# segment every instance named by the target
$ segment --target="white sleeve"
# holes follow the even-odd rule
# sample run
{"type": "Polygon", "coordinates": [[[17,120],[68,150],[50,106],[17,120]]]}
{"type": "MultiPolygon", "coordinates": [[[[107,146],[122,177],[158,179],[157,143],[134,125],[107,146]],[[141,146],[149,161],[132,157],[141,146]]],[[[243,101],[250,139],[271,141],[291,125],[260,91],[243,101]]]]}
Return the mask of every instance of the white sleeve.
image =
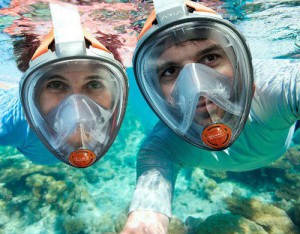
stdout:
{"type": "Polygon", "coordinates": [[[262,125],[271,130],[275,130],[289,128],[300,118],[300,61],[296,60],[260,60],[254,61],[255,73],[255,79],[256,89],[252,104],[251,113],[254,118],[262,125]]]}
{"type": "Polygon", "coordinates": [[[170,181],[166,180],[160,172],[160,171],[154,169],[149,171],[148,171],[141,175],[138,179],[137,184],[129,210],[129,212],[140,210],[147,211],[152,211],[164,214],[169,217],[171,217],[171,213],[172,187],[170,181]]]}
{"type": "Polygon", "coordinates": [[[172,199],[176,178],[180,168],[179,164],[173,159],[172,152],[164,140],[169,131],[164,131],[164,129],[159,123],[153,130],[152,134],[147,137],[138,154],[137,161],[137,183],[129,211],[130,212],[140,210],[149,211],[153,211],[167,215],[169,218],[171,215],[171,207],[172,199]]]}

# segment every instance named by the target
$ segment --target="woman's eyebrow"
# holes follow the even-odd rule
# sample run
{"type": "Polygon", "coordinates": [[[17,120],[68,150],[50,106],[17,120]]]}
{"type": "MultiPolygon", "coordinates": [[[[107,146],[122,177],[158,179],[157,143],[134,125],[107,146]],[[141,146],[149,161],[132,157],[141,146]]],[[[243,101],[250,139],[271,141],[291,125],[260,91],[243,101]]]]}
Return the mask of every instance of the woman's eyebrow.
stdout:
{"type": "Polygon", "coordinates": [[[99,79],[103,79],[103,77],[99,75],[95,74],[92,74],[86,77],[87,80],[99,79]]]}
{"type": "Polygon", "coordinates": [[[58,75],[54,75],[52,76],[47,79],[48,81],[51,80],[55,79],[64,80],[66,81],[67,79],[65,77],[58,75]]]}

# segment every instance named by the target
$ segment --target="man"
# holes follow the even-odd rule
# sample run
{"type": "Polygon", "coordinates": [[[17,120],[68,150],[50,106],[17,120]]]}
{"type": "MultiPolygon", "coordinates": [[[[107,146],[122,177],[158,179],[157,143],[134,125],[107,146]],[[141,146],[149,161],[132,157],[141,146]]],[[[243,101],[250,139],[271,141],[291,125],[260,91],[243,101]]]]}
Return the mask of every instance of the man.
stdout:
{"type": "Polygon", "coordinates": [[[154,1],[155,12],[150,15],[139,37],[139,42],[134,54],[133,65],[137,81],[141,91],[149,104],[162,121],[157,124],[140,149],[137,161],[137,173],[138,181],[131,205],[127,223],[122,233],[166,233],[171,210],[172,196],[177,175],[180,168],[197,166],[213,170],[226,171],[246,171],[265,166],[280,157],[290,145],[294,131],[296,121],[300,119],[300,63],[285,61],[262,61],[254,62],[255,74],[253,72],[251,55],[243,37],[232,24],[224,20],[210,9],[190,1],[175,4],[167,1],[154,1]]]}

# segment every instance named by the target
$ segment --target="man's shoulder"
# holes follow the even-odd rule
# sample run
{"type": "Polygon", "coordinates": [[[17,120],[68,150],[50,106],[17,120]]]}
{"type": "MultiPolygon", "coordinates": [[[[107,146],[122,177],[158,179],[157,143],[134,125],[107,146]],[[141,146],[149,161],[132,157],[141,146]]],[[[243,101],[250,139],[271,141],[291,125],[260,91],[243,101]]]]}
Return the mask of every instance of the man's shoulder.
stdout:
{"type": "Polygon", "coordinates": [[[300,60],[298,59],[254,59],[253,61],[254,73],[254,78],[256,83],[259,82],[263,82],[265,85],[268,81],[272,81],[274,80],[279,82],[288,77],[299,75],[300,64],[300,60]]]}
{"type": "Polygon", "coordinates": [[[157,123],[149,134],[146,139],[156,138],[161,139],[167,141],[172,141],[172,139],[180,138],[177,134],[172,131],[166,124],[161,121],[158,121],[157,123]]]}

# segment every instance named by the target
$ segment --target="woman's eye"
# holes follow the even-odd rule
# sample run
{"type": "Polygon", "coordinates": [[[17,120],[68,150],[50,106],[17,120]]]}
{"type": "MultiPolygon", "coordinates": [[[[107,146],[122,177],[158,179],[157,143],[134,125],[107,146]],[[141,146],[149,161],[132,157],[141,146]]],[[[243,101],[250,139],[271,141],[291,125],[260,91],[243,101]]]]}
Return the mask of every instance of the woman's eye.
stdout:
{"type": "Polygon", "coordinates": [[[98,81],[98,80],[96,81],[91,81],[88,83],[87,83],[86,87],[89,89],[101,89],[105,88],[105,86],[102,81],[98,81]]]}
{"type": "Polygon", "coordinates": [[[67,90],[68,89],[68,85],[65,83],[61,81],[51,81],[49,82],[48,82],[46,87],[48,87],[46,88],[54,91],[56,90],[59,91],[67,90]]]}

